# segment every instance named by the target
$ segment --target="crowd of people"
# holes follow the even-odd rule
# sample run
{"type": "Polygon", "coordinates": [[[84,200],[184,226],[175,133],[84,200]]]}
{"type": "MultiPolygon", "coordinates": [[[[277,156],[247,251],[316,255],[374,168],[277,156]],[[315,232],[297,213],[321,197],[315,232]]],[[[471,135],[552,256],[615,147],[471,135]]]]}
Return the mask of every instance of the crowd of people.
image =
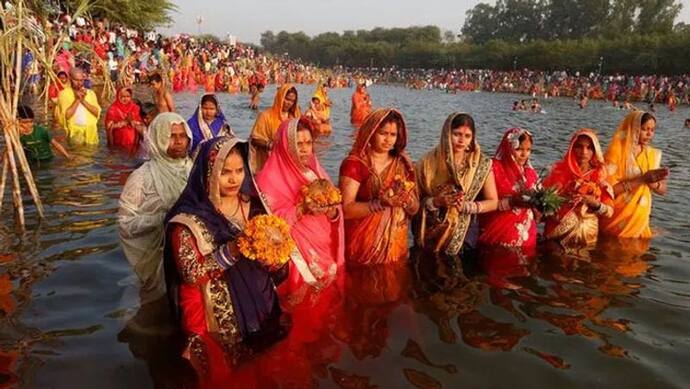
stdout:
{"type": "Polygon", "coordinates": [[[678,104],[690,104],[690,74],[671,76],[655,75],[639,76],[619,74],[610,75],[562,71],[538,71],[526,69],[510,71],[503,71],[480,69],[455,69],[437,70],[384,68],[371,70],[357,70],[380,82],[401,83],[413,89],[439,89],[454,93],[458,91],[480,91],[524,94],[536,97],[567,97],[580,98],[584,96],[590,99],[606,100],[618,105],[639,102],[667,104],[670,110],[675,110],[678,104]]]}
{"type": "MultiPolygon", "coordinates": [[[[439,144],[415,163],[406,153],[407,131],[403,113],[393,108],[360,111],[362,101],[369,101],[364,82],[353,95],[352,123],[359,123],[352,149],[341,164],[338,182],[332,180],[321,165],[313,147],[317,138],[329,135],[312,116],[301,115],[296,88],[287,82],[277,90],[273,106],[258,116],[248,141],[237,138],[225,121],[214,95],[205,95],[193,117],[187,120],[172,111],[158,114],[144,132],[150,159],[130,175],[120,198],[119,229],[125,253],[141,281],[142,302],[168,297],[187,339],[184,355],[195,369],[202,386],[214,386],[245,374],[240,360],[285,336],[292,345],[305,333],[282,320],[287,312],[296,321],[333,307],[333,294],[329,292],[347,267],[392,266],[408,261],[408,230],[412,229],[415,245],[431,255],[455,261],[501,247],[527,257],[537,254],[537,223],[544,222],[544,238],[568,254],[593,247],[601,233],[622,238],[652,238],[649,224],[653,194],[665,195],[669,170],[661,164],[661,151],[651,146],[657,119],[650,113],[632,110],[619,125],[605,152],[595,131],[586,128],[575,131],[566,151],[546,177],[539,177],[530,163],[534,135],[524,128],[508,128],[492,159],[480,149],[474,118],[467,113],[452,113],[441,126],[439,144]],[[274,214],[284,219],[297,246],[286,266],[272,269],[242,256],[237,242],[249,220],[260,214],[274,214]],[[300,200],[305,187],[322,179],[342,192],[342,203],[325,207],[310,206],[300,200]],[[542,214],[526,195],[549,187],[565,199],[552,214],[542,214]],[[328,296],[326,306],[319,305],[322,292],[328,296]]],[[[321,85],[315,94],[327,98],[327,89],[321,85]]],[[[275,358],[275,348],[258,355],[275,358]]],[[[499,286],[513,287],[506,279],[499,286]]]]}

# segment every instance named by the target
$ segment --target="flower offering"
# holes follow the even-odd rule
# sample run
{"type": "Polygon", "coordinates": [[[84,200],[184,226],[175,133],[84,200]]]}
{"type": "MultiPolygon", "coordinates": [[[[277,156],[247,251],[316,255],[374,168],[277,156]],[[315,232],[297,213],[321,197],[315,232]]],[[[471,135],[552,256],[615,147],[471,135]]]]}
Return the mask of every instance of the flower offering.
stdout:
{"type": "Polygon", "coordinates": [[[247,222],[242,234],[238,239],[238,248],[241,254],[249,259],[257,261],[273,269],[279,268],[288,262],[290,254],[295,246],[295,244],[290,235],[288,224],[280,217],[273,215],[258,215],[247,222]]]}
{"type": "Polygon", "coordinates": [[[326,208],[336,206],[342,203],[342,196],[340,190],[336,187],[327,179],[317,179],[301,188],[301,202],[310,208],[326,208]]]}
{"type": "Polygon", "coordinates": [[[382,193],[382,197],[387,199],[390,201],[401,198],[406,198],[409,194],[415,187],[415,183],[406,179],[403,175],[395,175],[392,181],[389,186],[384,189],[382,193]]]}
{"type": "Polygon", "coordinates": [[[537,188],[528,191],[522,194],[522,200],[529,204],[545,216],[551,216],[555,214],[564,202],[566,200],[558,194],[558,190],[554,187],[544,187],[538,184],[537,188]]]}

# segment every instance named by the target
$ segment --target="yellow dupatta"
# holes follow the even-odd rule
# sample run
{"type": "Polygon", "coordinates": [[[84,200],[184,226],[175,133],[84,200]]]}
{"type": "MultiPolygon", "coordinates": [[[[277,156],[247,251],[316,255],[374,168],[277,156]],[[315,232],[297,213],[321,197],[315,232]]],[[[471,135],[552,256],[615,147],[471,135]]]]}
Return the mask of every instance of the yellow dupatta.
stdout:
{"type": "MultiPolygon", "coordinates": [[[[436,148],[424,155],[417,165],[418,184],[420,192],[420,197],[423,205],[426,198],[436,196],[446,185],[451,184],[462,190],[466,201],[473,201],[480,192],[491,170],[491,159],[482,154],[479,145],[476,141],[476,134],[473,134],[474,147],[469,156],[469,167],[462,175],[456,170],[452,146],[452,123],[455,118],[463,113],[457,112],[449,115],[443,125],[440,142],[436,148]]],[[[450,255],[455,255],[460,251],[471,222],[471,215],[460,213],[457,207],[449,208],[441,220],[434,222],[428,214],[426,207],[422,206],[415,228],[416,243],[422,248],[431,249],[435,252],[444,251],[450,255]]]]}
{"type": "MultiPolygon", "coordinates": [[[[650,170],[660,167],[662,152],[650,146],[643,147],[642,152],[635,157],[634,152],[634,146],[638,144],[643,111],[633,111],[625,117],[617,129],[609,146],[604,156],[608,172],[608,182],[613,186],[622,181],[632,179],[650,170]]],[[[602,230],[607,234],[625,238],[649,238],[653,236],[649,223],[652,204],[652,193],[650,188],[647,184],[639,186],[636,190],[618,195],[614,200],[613,205],[614,210],[612,218],[602,218],[602,230]]]]}
{"type": "Polygon", "coordinates": [[[319,84],[316,89],[312,97],[313,98],[318,98],[321,103],[323,107],[322,115],[327,119],[330,119],[330,112],[331,102],[327,95],[326,91],[324,89],[323,84],[319,84]]]}

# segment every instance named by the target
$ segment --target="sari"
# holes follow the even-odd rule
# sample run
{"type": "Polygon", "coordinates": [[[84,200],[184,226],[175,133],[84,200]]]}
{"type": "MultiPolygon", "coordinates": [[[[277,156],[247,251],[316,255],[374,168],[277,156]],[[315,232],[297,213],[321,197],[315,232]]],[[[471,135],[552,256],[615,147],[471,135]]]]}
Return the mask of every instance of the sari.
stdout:
{"type": "Polygon", "coordinates": [[[176,123],[183,124],[191,140],[191,134],[182,117],[174,113],[162,113],[155,118],[147,130],[146,139],[149,148],[150,160],[131,173],[124,186],[119,200],[118,221],[118,230],[123,251],[128,261],[133,268],[141,283],[140,293],[143,304],[161,297],[165,294],[162,260],[163,256],[163,222],[166,214],[171,208],[186,185],[192,162],[190,158],[172,159],[166,154],[171,134],[171,126],[176,123]]]}
{"type": "Polygon", "coordinates": [[[248,197],[250,202],[249,218],[267,212],[258,195],[248,165],[248,144],[235,138],[219,137],[202,144],[189,177],[188,184],[166,217],[165,271],[170,303],[187,341],[183,356],[189,359],[198,376],[200,387],[224,387],[229,382],[245,388],[257,379],[244,373],[239,364],[284,335],[280,324],[281,310],[271,274],[260,264],[240,256],[234,257],[228,246],[242,234],[242,227],[236,222],[228,219],[218,211],[220,200],[219,178],[226,158],[234,147],[240,147],[245,165],[245,176],[240,195],[248,197]]]}
{"type": "MultiPolygon", "coordinates": [[[[500,245],[506,247],[536,247],[537,226],[532,208],[515,208],[513,209],[500,210],[479,216],[481,233],[478,239],[479,243],[486,246],[500,245]]],[[[537,173],[529,161],[523,166],[519,166],[513,157],[512,150],[519,147],[519,137],[529,133],[526,129],[512,128],[505,133],[492,161],[492,168],[494,175],[499,199],[518,195],[528,190],[534,189],[538,183],[539,178],[537,173]]]]}
{"type": "Polygon", "coordinates": [[[371,101],[368,93],[361,84],[357,86],[355,91],[352,96],[351,117],[351,124],[358,130],[362,124],[367,117],[371,112],[371,101]]]}
{"type": "Polygon", "coordinates": [[[286,289],[293,292],[301,289],[303,285],[329,284],[335,277],[339,267],[344,264],[344,229],[342,213],[342,207],[338,207],[338,218],[331,220],[325,215],[304,215],[298,218],[297,211],[301,199],[300,189],[318,179],[331,180],[314,154],[305,166],[299,160],[297,153],[297,118],[283,122],[278,130],[276,144],[263,169],[257,176],[257,184],[267,204],[272,212],[286,220],[290,226],[290,233],[296,243],[299,253],[291,256],[292,267],[287,281],[284,285],[286,289]]]}
{"type": "MultiPolygon", "coordinates": [[[[260,113],[255,122],[251,131],[250,140],[257,140],[266,144],[274,142],[276,133],[283,120],[281,114],[284,101],[287,94],[294,86],[291,84],[285,84],[277,90],[272,107],[260,113]]],[[[254,172],[260,171],[268,158],[269,150],[265,148],[261,148],[255,147],[252,154],[252,161],[251,165],[254,172]]],[[[288,114],[288,118],[299,118],[301,113],[296,100],[294,106],[288,114]]]]}
{"type": "MultiPolygon", "coordinates": [[[[613,186],[622,181],[632,179],[651,170],[659,168],[661,164],[662,151],[650,146],[645,146],[640,154],[635,156],[633,151],[634,147],[638,143],[641,124],[642,111],[634,111],[627,115],[616,131],[604,157],[608,172],[608,183],[613,186]]],[[[626,238],[649,238],[653,236],[649,223],[652,209],[652,191],[649,185],[645,184],[638,187],[635,191],[624,193],[615,198],[613,202],[613,215],[609,218],[602,219],[602,229],[606,234],[626,238]]]]}
{"type": "Polygon", "coordinates": [[[544,234],[546,238],[560,241],[561,245],[567,248],[593,246],[597,241],[599,226],[599,216],[611,215],[612,209],[613,190],[606,180],[607,174],[601,149],[597,136],[592,129],[580,129],[573,134],[567,151],[563,159],[555,163],[551,171],[542,184],[546,187],[556,187],[560,196],[566,197],[566,201],[562,204],[555,216],[546,219],[544,234]],[[589,138],[594,146],[594,154],[590,163],[592,167],[588,172],[581,172],[574,154],[573,148],[579,136],[585,136],[589,138]],[[592,210],[583,202],[572,202],[567,198],[579,194],[590,194],[602,203],[601,208],[596,212],[592,210]]]}
{"type": "MultiPolygon", "coordinates": [[[[123,121],[129,119],[134,122],[143,123],[142,119],[140,115],[140,106],[132,99],[129,104],[124,104],[120,102],[121,93],[126,90],[132,95],[132,88],[126,87],[118,90],[115,100],[108,110],[105,117],[104,124],[107,129],[113,123],[123,121]]],[[[138,148],[140,139],[139,134],[133,126],[128,125],[120,128],[115,128],[111,130],[112,142],[112,147],[118,148],[126,151],[130,154],[135,154],[138,148]]]]}
{"type": "Polygon", "coordinates": [[[312,97],[313,98],[318,98],[321,103],[323,108],[322,112],[325,119],[330,119],[330,112],[332,104],[325,89],[324,88],[323,84],[319,84],[316,89],[312,97]]]}
{"type": "MultiPolygon", "coordinates": [[[[456,112],[449,115],[443,126],[439,145],[421,158],[417,165],[418,183],[422,204],[424,205],[428,198],[435,197],[449,185],[462,192],[466,201],[475,201],[483,187],[492,170],[492,161],[480,151],[479,144],[474,140],[475,148],[470,153],[468,159],[468,166],[465,172],[458,171],[455,165],[451,139],[452,135],[452,122],[460,113],[456,112]]],[[[442,252],[451,256],[457,255],[463,247],[466,240],[471,237],[468,233],[477,220],[472,215],[460,212],[457,206],[442,208],[432,211],[423,205],[417,216],[414,229],[416,244],[421,248],[435,252],[442,252]]]]}
{"type": "MultiPolygon", "coordinates": [[[[356,197],[356,202],[368,202],[379,198],[383,189],[389,187],[396,176],[401,176],[410,181],[416,181],[413,163],[404,151],[407,141],[407,132],[400,112],[394,109],[387,108],[373,111],[361,126],[352,149],[340,167],[340,176],[349,178],[361,184],[356,197]],[[369,156],[371,139],[380,125],[389,115],[398,115],[403,125],[398,131],[393,160],[385,170],[378,174],[374,171],[369,156]]],[[[404,260],[408,255],[407,239],[408,235],[409,216],[401,207],[384,207],[384,210],[372,213],[362,218],[345,220],[345,234],[346,238],[345,255],[351,265],[368,265],[392,263],[404,260]]]]}
{"type": "Polygon", "coordinates": [[[213,96],[217,111],[216,115],[211,123],[207,123],[203,118],[201,110],[201,102],[187,122],[192,132],[192,142],[190,152],[193,153],[200,142],[217,137],[229,135],[230,136],[235,136],[229,125],[225,116],[221,110],[218,102],[214,95],[210,94],[213,96]]]}

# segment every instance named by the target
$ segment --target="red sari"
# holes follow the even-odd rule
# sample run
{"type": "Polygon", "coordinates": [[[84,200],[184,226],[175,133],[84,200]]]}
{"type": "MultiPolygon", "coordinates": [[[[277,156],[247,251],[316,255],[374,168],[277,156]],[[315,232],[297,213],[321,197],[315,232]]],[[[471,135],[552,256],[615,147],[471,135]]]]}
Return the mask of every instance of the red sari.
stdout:
{"type": "MultiPolygon", "coordinates": [[[[532,248],[536,246],[537,228],[532,208],[514,208],[505,210],[500,210],[480,216],[480,221],[482,232],[479,238],[479,243],[487,246],[498,245],[506,247],[523,247],[532,248]]],[[[504,135],[493,160],[492,167],[496,183],[497,192],[500,199],[517,195],[536,186],[539,176],[529,162],[522,167],[517,164],[512,155],[512,150],[519,145],[519,137],[529,132],[519,128],[510,128],[504,135]]]]}
{"type": "MultiPolygon", "coordinates": [[[[127,104],[123,104],[120,100],[120,96],[123,90],[127,90],[132,94],[132,88],[121,88],[118,92],[115,100],[106,113],[105,122],[106,130],[111,124],[129,119],[134,122],[142,122],[140,114],[140,107],[132,100],[127,104]]],[[[112,129],[112,147],[124,150],[133,155],[138,149],[140,137],[136,129],[130,125],[112,129]]]]}
{"type": "MultiPolygon", "coordinates": [[[[367,216],[356,219],[345,219],[345,257],[350,264],[359,265],[368,265],[392,263],[407,259],[408,253],[408,229],[410,216],[401,207],[384,207],[384,210],[372,213],[367,216]]],[[[404,125],[398,131],[393,162],[380,174],[374,172],[369,157],[370,141],[382,121],[390,115],[399,115],[402,122],[402,115],[394,109],[379,109],[368,116],[360,129],[352,150],[340,167],[340,175],[361,183],[356,196],[356,202],[368,202],[378,198],[382,189],[388,187],[396,175],[406,177],[408,181],[416,182],[414,167],[411,161],[404,151],[406,144],[406,129],[404,125]]],[[[415,201],[419,200],[415,191],[415,201]]]]}

